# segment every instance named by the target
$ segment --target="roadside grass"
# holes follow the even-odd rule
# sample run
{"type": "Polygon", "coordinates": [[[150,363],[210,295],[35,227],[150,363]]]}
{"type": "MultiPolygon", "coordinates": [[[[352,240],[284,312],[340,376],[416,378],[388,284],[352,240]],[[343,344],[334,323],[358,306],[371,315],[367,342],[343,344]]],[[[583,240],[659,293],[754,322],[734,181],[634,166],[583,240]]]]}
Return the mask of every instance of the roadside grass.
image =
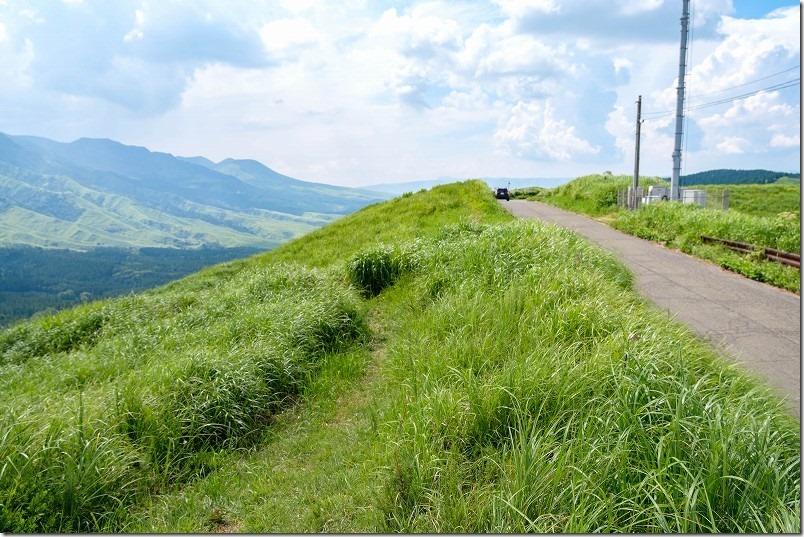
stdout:
{"type": "Polygon", "coordinates": [[[800,532],[800,427],[768,388],[734,366],[727,365],[691,333],[634,295],[631,276],[617,260],[570,232],[534,222],[515,221],[497,204],[484,184],[474,181],[414,194],[368,208],[271,253],[213,267],[149,293],[89,305],[16,325],[0,335],[0,530],[30,532],[522,532],[663,531],[800,532]]]}
{"type": "MultiPolygon", "coordinates": [[[[543,189],[533,194],[522,193],[526,199],[533,199],[568,210],[592,216],[621,231],[654,241],[717,264],[722,267],[755,280],[800,294],[800,270],[763,259],[760,255],[740,254],[723,246],[704,244],[700,238],[700,234],[752,244],[759,247],[768,247],[800,254],[800,185],[776,184],[751,185],[683,186],[710,191],[728,189],[731,193],[730,210],[702,209],[692,204],[662,203],[646,205],[635,211],[619,210],[616,205],[617,191],[632,185],[632,178],[627,176],[590,175],[581,177],[554,189],[543,189]]],[[[640,178],[640,184],[645,187],[654,184],[661,185],[667,182],[657,178],[640,178]]]]}
{"type": "MultiPolygon", "coordinates": [[[[564,209],[594,216],[602,216],[617,210],[617,201],[618,191],[633,185],[633,177],[621,175],[607,175],[594,174],[580,177],[563,185],[538,193],[536,199],[564,209]]],[[[652,185],[667,185],[666,181],[656,177],[640,177],[640,186],[646,188],[652,185]]]]}
{"type": "Polygon", "coordinates": [[[783,212],[771,217],[755,216],[734,211],[703,209],[693,204],[662,203],[645,206],[636,211],[622,211],[611,223],[612,227],[633,235],[660,243],[710,261],[747,277],[798,293],[800,292],[800,269],[762,259],[759,255],[751,256],[732,251],[724,246],[704,244],[699,236],[704,235],[751,244],[761,248],[767,247],[800,254],[801,227],[798,213],[783,212]]]}
{"type": "Polygon", "coordinates": [[[755,216],[773,217],[781,213],[800,213],[800,195],[801,191],[799,183],[791,184],[774,183],[770,184],[715,185],[703,185],[685,186],[681,188],[702,189],[710,193],[727,189],[730,194],[730,200],[729,209],[745,214],[755,216]]]}
{"type": "Polygon", "coordinates": [[[479,223],[446,226],[440,233],[399,244],[391,258],[386,243],[368,247],[340,265],[347,274],[360,269],[354,261],[367,258],[392,264],[405,257],[408,269],[387,286],[384,270],[375,270],[380,291],[368,300],[374,341],[371,354],[356,354],[355,367],[345,368],[334,361],[322,367],[294,407],[279,415],[258,448],[173,492],[156,498],[129,531],[188,532],[224,531],[267,532],[587,533],[592,532],[743,532],[798,531],[800,515],[800,431],[779,400],[753,378],[717,358],[713,351],[664,314],[651,308],[631,291],[632,276],[614,259],[570,232],[531,222],[491,225],[479,223]]]}
{"type": "Polygon", "coordinates": [[[630,279],[612,259],[566,232],[524,222],[454,232],[449,238],[418,243],[419,267],[411,278],[388,291],[396,295],[395,329],[387,342],[392,404],[381,421],[389,451],[390,475],[384,500],[385,532],[503,533],[516,532],[743,532],[798,531],[800,512],[800,432],[797,424],[765,387],[719,359],[711,350],[662,313],[650,308],[630,290],[630,279]]]}

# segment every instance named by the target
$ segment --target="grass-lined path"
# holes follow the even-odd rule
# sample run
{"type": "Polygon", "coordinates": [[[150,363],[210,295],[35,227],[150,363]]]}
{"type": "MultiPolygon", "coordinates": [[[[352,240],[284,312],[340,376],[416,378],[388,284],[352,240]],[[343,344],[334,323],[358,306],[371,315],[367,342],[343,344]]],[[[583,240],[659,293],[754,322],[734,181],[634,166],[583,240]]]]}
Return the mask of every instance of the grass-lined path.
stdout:
{"type": "Polygon", "coordinates": [[[622,233],[590,218],[537,202],[513,200],[500,203],[517,217],[538,219],[572,229],[617,255],[633,273],[638,289],[656,305],[674,315],[701,336],[709,340],[746,368],[765,378],[782,395],[787,397],[792,411],[800,417],[801,348],[800,343],[800,296],[733,274],[716,266],[645,240],[622,233]]]}

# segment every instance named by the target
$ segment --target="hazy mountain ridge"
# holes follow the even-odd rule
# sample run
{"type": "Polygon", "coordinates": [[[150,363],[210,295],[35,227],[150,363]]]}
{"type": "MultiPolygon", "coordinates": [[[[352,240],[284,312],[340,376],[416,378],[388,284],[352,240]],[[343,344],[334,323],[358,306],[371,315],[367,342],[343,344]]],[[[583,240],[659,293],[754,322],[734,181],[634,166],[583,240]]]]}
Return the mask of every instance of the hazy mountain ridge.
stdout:
{"type": "Polygon", "coordinates": [[[0,244],[82,249],[100,246],[193,248],[204,245],[272,247],[367,205],[388,198],[388,194],[300,181],[277,173],[258,162],[227,159],[217,164],[203,157],[182,158],[105,139],[80,139],[68,144],[33,136],[13,136],[0,134],[0,244]]]}
{"type": "MultiPolygon", "coordinates": [[[[414,192],[424,189],[426,190],[439,185],[463,181],[468,178],[461,178],[444,176],[435,179],[396,183],[370,185],[363,187],[369,190],[383,192],[398,195],[408,192],[414,192]]],[[[516,178],[494,177],[481,177],[480,179],[493,189],[500,187],[508,187],[512,189],[536,186],[547,188],[553,188],[569,182],[572,178],[516,178]]]]}

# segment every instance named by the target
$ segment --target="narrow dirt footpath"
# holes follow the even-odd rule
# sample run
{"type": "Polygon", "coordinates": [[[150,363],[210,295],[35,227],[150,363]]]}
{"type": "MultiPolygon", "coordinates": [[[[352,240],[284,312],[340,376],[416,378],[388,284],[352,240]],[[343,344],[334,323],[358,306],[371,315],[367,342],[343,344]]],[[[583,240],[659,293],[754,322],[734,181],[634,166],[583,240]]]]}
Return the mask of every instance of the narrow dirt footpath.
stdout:
{"type": "Polygon", "coordinates": [[[537,219],[573,230],[615,254],[633,272],[638,290],[656,305],[686,324],[696,333],[713,344],[723,355],[762,377],[782,396],[786,398],[791,410],[800,418],[800,376],[801,364],[800,331],[801,305],[798,295],[748,279],[682,253],[618,231],[590,218],[537,202],[513,200],[500,204],[517,217],[537,219]]]}

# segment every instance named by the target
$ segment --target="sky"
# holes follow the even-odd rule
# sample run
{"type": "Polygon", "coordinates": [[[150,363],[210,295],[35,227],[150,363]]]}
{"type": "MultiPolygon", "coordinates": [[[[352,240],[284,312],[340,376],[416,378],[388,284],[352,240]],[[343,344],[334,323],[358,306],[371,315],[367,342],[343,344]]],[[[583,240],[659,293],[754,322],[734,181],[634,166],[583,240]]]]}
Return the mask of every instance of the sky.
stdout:
{"type": "MultiPolygon", "coordinates": [[[[642,95],[640,175],[671,176],[679,66],[682,0],[446,0],[442,1],[320,0],[0,0],[0,133],[43,136],[66,143],[82,137],[107,138],[180,156],[253,159],[296,179],[345,186],[362,186],[450,177],[571,178],[593,173],[634,174],[637,98],[642,95]]],[[[682,175],[720,168],[800,172],[800,4],[784,0],[691,0],[682,175]]]]}

